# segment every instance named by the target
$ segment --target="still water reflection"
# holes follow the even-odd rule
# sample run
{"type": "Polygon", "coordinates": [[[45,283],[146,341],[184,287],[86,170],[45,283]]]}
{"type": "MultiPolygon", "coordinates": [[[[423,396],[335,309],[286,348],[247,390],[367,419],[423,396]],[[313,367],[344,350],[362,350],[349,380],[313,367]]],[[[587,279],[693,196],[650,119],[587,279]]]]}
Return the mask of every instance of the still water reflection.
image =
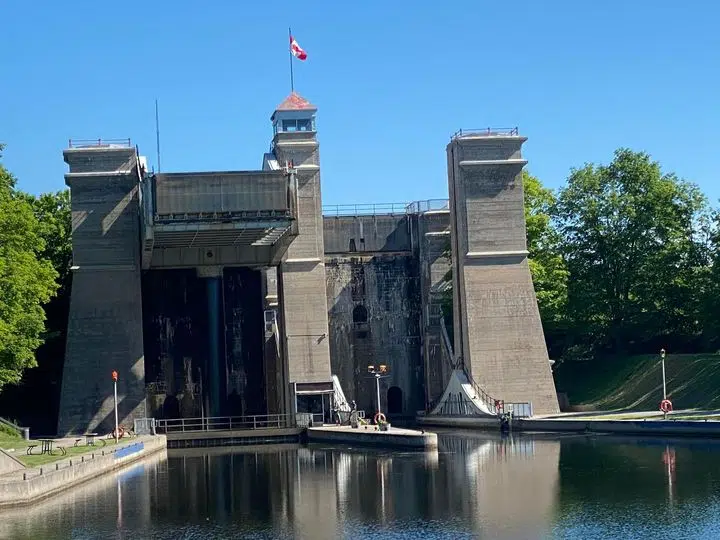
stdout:
{"type": "Polygon", "coordinates": [[[369,538],[501,538],[720,538],[719,492],[720,482],[720,443],[711,441],[636,439],[607,436],[515,436],[504,439],[466,432],[440,433],[440,450],[435,453],[390,452],[348,448],[291,445],[228,449],[222,448],[173,451],[27,509],[0,512],[0,538],[189,538],[298,538],[302,539],[369,538]]]}

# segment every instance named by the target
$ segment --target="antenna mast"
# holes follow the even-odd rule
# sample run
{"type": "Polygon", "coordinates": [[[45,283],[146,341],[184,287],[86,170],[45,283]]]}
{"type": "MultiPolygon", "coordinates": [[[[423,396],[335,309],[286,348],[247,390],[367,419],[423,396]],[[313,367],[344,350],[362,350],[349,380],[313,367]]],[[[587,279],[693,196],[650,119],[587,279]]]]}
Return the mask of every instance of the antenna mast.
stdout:
{"type": "Polygon", "coordinates": [[[156,133],[156,143],[157,159],[157,163],[158,173],[161,172],[160,149],[160,139],[159,122],[158,101],[156,98],[155,103],[155,111],[156,133]]]}

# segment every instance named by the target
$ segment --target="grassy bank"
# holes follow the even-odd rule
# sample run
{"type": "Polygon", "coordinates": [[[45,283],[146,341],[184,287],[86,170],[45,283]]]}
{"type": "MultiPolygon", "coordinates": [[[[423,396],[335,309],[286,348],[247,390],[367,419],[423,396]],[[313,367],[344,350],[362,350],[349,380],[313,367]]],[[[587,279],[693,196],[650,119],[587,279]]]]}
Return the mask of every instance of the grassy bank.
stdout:
{"type": "MultiPolygon", "coordinates": [[[[571,406],[581,406],[599,410],[656,410],[662,397],[662,373],[658,354],[626,357],[612,357],[592,362],[563,363],[554,371],[557,391],[567,393],[571,406]]],[[[666,372],[668,396],[675,409],[720,409],[720,354],[680,355],[667,354],[666,359],[666,372]]]]}
{"type": "MultiPolygon", "coordinates": [[[[97,440],[95,446],[85,446],[84,441],[76,447],[66,440],[59,444],[67,451],[65,456],[56,446],[53,455],[45,454],[39,454],[40,450],[40,445],[39,441],[27,441],[18,436],[13,436],[0,431],[0,448],[7,450],[12,450],[11,454],[28,467],[34,467],[57,461],[62,459],[75,457],[80,455],[112,450],[115,445],[114,439],[103,438],[103,441],[97,440]],[[29,445],[38,445],[33,449],[33,455],[27,455],[26,451],[29,445]]],[[[120,445],[129,442],[128,438],[120,439],[120,445]]]]}

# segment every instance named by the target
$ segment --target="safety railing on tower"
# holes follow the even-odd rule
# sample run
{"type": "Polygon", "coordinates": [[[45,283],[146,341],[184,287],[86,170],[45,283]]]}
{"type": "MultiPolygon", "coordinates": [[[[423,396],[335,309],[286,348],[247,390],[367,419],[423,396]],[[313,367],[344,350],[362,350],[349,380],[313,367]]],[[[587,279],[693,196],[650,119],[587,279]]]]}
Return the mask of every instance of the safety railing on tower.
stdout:
{"type": "Polygon", "coordinates": [[[123,139],[105,139],[99,138],[97,139],[69,139],[69,148],[81,148],[104,147],[132,147],[131,138],[123,139]]]}
{"type": "Polygon", "coordinates": [[[487,137],[498,136],[516,136],[520,133],[518,127],[510,128],[498,128],[486,127],[488,128],[472,129],[460,129],[451,136],[451,141],[457,138],[474,136],[476,137],[483,136],[487,137]]]}
{"type": "Polygon", "coordinates": [[[396,214],[402,214],[406,213],[407,203],[372,203],[370,204],[357,204],[335,205],[324,205],[322,209],[323,215],[328,216],[344,216],[367,215],[396,214]]]}
{"type": "Polygon", "coordinates": [[[357,204],[335,205],[325,205],[321,208],[324,216],[349,216],[372,215],[407,214],[413,214],[434,211],[449,210],[449,199],[427,199],[429,200],[416,201],[408,203],[379,203],[357,204]]]}
{"type": "Polygon", "coordinates": [[[406,210],[409,214],[422,213],[436,211],[449,210],[449,199],[431,199],[411,202],[407,205],[406,210]]]}

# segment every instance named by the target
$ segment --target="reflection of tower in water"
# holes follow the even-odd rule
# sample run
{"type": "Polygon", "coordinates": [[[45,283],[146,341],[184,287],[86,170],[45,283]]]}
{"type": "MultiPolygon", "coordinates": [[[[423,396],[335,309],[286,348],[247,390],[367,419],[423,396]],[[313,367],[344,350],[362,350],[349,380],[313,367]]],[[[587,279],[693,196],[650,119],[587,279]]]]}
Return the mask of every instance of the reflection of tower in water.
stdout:
{"type": "MultiPolygon", "coordinates": [[[[516,539],[545,537],[549,532],[552,512],[557,500],[559,469],[560,442],[511,436],[503,439],[486,439],[475,437],[444,436],[440,440],[440,452],[456,453],[464,457],[465,467],[453,467],[454,473],[448,482],[447,489],[457,494],[452,503],[462,507],[461,513],[472,516],[476,532],[484,537],[516,539]],[[547,524],[548,530],[544,531],[538,529],[538,524],[547,524]]],[[[433,495],[443,497],[442,492],[433,495]]]]}

